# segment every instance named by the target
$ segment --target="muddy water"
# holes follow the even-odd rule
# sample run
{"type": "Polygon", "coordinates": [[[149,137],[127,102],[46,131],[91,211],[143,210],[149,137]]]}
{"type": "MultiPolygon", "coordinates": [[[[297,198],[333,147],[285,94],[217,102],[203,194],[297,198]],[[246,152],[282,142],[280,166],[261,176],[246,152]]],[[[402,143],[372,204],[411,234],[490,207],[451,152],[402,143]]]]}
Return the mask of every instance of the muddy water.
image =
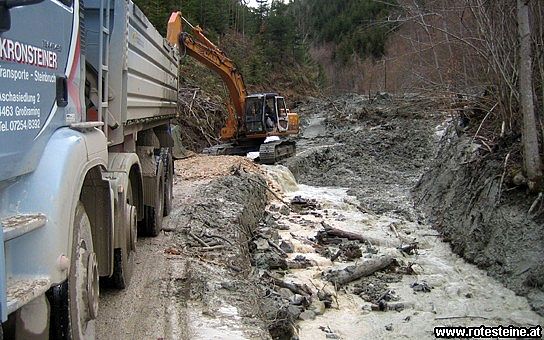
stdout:
{"type": "MultiPolygon", "coordinates": [[[[323,339],[327,338],[356,339],[370,338],[393,339],[403,338],[416,339],[433,338],[433,326],[479,326],[514,325],[518,326],[543,325],[544,319],[532,311],[525,298],[518,296],[482,271],[458,257],[430,226],[408,221],[396,215],[378,215],[361,212],[358,208],[359,203],[355,197],[348,195],[348,188],[316,187],[298,184],[287,168],[280,166],[266,166],[267,172],[283,191],[284,201],[300,196],[318,201],[318,209],[301,214],[291,212],[288,216],[278,215],[279,223],[289,226],[289,230],[279,231],[282,239],[290,240],[294,245],[295,253],[288,255],[293,258],[301,254],[314,262],[314,266],[306,269],[292,270],[286,277],[295,282],[321,288],[329,284],[321,279],[321,273],[332,265],[330,260],[318,254],[308,239],[316,235],[322,221],[339,229],[360,233],[368,237],[374,244],[362,246],[363,258],[385,254],[391,254],[402,264],[412,263],[416,274],[402,276],[399,282],[387,283],[388,289],[393,290],[398,302],[402,302],[406,307],[403,311],[371,311],[371,303],[352,293],[350,285],[336,291],[336,304],[314,320],[298,321],[300,339],[323,339]],[[397,246],[417,241],[419,248],[415,255],[406,255],[397,250],[397,246]],[[424,282],[432,288],[430,292],[416,292],[409,286],[415,282],[424,282]],[[377,255],[370,255],[368,249],[377,250],[377,255]]],[[[336,261],[334,265],[346,265],[357,263],[336,261]]]]}

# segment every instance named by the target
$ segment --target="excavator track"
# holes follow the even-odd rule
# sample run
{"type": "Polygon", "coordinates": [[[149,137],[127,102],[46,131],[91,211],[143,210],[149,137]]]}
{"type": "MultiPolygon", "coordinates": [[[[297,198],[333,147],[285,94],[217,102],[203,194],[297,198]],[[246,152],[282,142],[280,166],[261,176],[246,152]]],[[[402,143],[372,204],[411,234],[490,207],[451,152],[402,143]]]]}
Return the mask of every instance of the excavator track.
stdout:
{"type": "Polygon", "coordinates": [[[259,151],[259,155],[260,163],[270,165],[274,164],[280,160],[294,156],[296,153],[296,143],[293,141],[276,141],[267,143],[261,145],[259,151]]]}

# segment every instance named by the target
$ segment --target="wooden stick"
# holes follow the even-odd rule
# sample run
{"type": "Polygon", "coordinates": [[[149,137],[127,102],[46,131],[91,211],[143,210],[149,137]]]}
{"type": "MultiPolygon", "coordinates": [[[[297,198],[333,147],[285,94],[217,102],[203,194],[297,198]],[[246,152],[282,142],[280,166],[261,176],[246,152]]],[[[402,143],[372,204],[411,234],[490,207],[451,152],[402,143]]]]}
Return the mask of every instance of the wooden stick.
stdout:
{"type": "Polygon", "coordinates": [[[288,257],[288,255],[277,245],[273,242],[271,240],[267,239],[268,244],[276,250],[284,257],[288,257]]]}
{"type": "Polygon", "coordinates": [[[440,317],[436,317],[435,320],[439,320],[456,319],[462,319],[467,318],[478,319],[482,319],[487,320],[489,319],[487,317],[479,316],[464,315],[466,316],[450,316],[440,317]]]}
{"type": "MultiPolygon", "coordinates": [[[[327,237],[336,238],[343,238],[347,239],[351,241],[358,241],[362,243],[374,245],[384,245],[391,244],[386,241],[366,236],[356,233],[346,231],[334,228],[322,221],[321,224],[324,227],[324,231],[319,231],[316,238],[319,240],[321,238],[325,242],[327,237]]],[[[395,240],[395,242],[391,242],[397,246],[401,244],[395,240]]]]}
{"type": "Polygon", "coordinates": [[[489,111],[483,119],[480,124],[471,142],[474,142],[475,139],[478,135],[484,123],[488,117],[492,112],[498,105],[500,103],[496,103],[489,111]]]}
{"type": "Polygon", "coordinates": [[[188,234],[190,236],[197,241],[203,246],[206,247],[210,247],[210,245],[208,244],[193,233],[191,232],[193,231],[189,231],[188,234]]]}
{"type": "Polygon", "coordinates": [[[536,208],[537,204],[539,203],[542,198],[543,195],[541,191],[531,206],[528,212],[528,215],[531,215],[536,208]]]}
{"type": "Polygon", "coordinates": [[[205,251],[221,250],[227,247],[224,245],[217,245],[215,246],[211,246],[198,248],[198,250],[205,251]]]}

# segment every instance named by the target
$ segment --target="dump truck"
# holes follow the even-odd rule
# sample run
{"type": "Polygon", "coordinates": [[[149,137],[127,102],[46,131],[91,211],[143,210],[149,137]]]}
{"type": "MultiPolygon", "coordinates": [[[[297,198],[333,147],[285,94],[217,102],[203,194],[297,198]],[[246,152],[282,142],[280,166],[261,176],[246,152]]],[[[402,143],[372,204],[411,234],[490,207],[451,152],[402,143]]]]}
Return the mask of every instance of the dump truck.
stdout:
{"type": "Polygon", "coordinates": [[[95,332],[95,320],[98,314],[99,281],[122,290],[130,283],[138,235],[155,236],[160,232],[163,218],[171,210],[173,173],[171,123],[177,113],[178,52],[169,45],[135,4],[129,0],[2,0],[0,4],[0,227],[0,314],[2,321],[2,334],[8,338],[93,339],[95,332]]]}
{"type": "Polygon", "coordinates": [[[205,153],[216,155],[245,155],[250,152],[259,152],[260,163],[273,164],[282,159],[296,155],[296,143],[288,137],[299,134],[299,118],[298,114],[289,110],[286,105],[285,98],[274,92],[249,94],[242,75],[234,62],[222,50],[206,37],[202,28],[192,24],[178,11],[171,14],[168,24],[167,38],[170,44],[181,49],[182,53],[191,56],[221,77],[229,92],[229,101],[227,105],[228,116],[225,124],[220,133],[222,143],[205,149],[205,153]]]}

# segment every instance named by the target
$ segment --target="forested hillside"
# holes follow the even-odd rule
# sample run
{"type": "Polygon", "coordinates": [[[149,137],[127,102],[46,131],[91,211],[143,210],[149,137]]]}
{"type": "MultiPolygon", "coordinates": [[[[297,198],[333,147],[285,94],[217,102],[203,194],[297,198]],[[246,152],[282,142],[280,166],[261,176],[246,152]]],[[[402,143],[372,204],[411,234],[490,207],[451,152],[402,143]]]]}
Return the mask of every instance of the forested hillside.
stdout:
{"type": "Polygon", "coordinates": [[[296,3],[286,4],[279,1],[269,3],[261,0],[258,8],[247,7],[241,0],[189,0],[185,1],[165,0],[155,0],[151,1],[135,0],[137,4],[146,14],[161,33],[165,34],[168,17],[173,10],[181,10],[184,16],[195,25],[200,25],[210,39],[224,49],[227,55],[234,60],[240,68],[249,87],[256,90],[269,90],[290,91],[295,85],[302,93],[315,91],[319,76],[319,68],[309,57],[308,53],[310,41],[305,39],[297,24],[297,13],[294,9],[296,3]]]}
{"type": "Polygon", "coordinates": [[[248,7],[245,0],[155,0],[149,1],[135,0],[161,33],[165,33],[168,16],[174,10],[181,10],[186,18],[204,28],[207,35],[225,49],[228,55],[235,60],[241,69],[247,82],[260,90],[273,86],[292,91],[294,85],[300,92],[314,91],[319,87],[323,88],[329,85],[346,90],[353,90],[354,83],[351,76],[338,78],[338,71],[349,70],[355,60],[362,60],[366,58],[381,58],[385,53],[387,37],[393,32],[396,26],[384,21],[394,10],[394,5],[372,0],[296,0],[288,2],[259,0],[257,8],[248,7]],[[328,69],[327,75],[323,72],[328,69]]]}

